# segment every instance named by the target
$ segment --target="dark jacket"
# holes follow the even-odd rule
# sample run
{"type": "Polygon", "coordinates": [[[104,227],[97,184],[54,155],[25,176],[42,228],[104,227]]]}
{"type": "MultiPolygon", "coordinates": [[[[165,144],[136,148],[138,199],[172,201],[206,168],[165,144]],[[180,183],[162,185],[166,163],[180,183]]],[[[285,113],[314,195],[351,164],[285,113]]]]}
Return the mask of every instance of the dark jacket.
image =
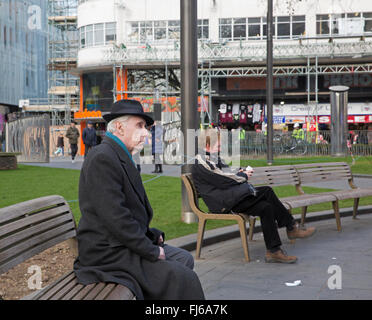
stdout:
{"type": "Polygon", "coordinates": [[[96,132],[94,128],[84,128],[82,136],[83,141],[86,146],[95,146],[97,143],[97,139],[96,132]]]}
{"type": "Polygon", "coordinates": [[[78,144],[78,139],[80,136],[79,130],[75,127],[74,128],[70,127],[69,127],[66,133],[66,137],[69,139],[69,143],[72,144],[78,144]]]}
{"type": "Polygon", "coordinates": [[[162,126],[160,125],[155,125],[151,127],[152,141],[152,155],[157,154],[162,154],[163,152],[163,137],[164,131],[162,126]]]}
{"type": "Polygon", "coordinates": [[[192,165],[191,174],[196,189],[204,201],[211,213],[229,213],[233,207],[248,195],[253,195],[256,191],[254,187],[248,183],[247,175],[243,173],[223,172],[217,163],[222,164],[221,158],[215,163],[199,155],[198,154],[196,164],[192,165]]]}
{"type": "Polygon", "coordinates": [[[64,140],[63,136],[58,136],[57,141],[57,147],[62,147],[60,148],[64,147],[64,140]]]}
{"type": "Polygon", "coordinates": [[[163,260],[158,260],[160,249],[156,243],[161,231],[148,228],[154,213],[153,212],[142,183],[141,177],[136,167],[122,147],[109,137],[105,137],[100,145],[92,149],[89,157],[85,160],[81,171],[79,187],[79,203],[82,216],[77,231],[79,255],[74,264],[75,273],[79,282],[85,284],[100,282],[112,282],[122,284],[131,289],[138,299],[202,299],[204,295],[197,275],[189,268],[175,261],[163,260]]]}

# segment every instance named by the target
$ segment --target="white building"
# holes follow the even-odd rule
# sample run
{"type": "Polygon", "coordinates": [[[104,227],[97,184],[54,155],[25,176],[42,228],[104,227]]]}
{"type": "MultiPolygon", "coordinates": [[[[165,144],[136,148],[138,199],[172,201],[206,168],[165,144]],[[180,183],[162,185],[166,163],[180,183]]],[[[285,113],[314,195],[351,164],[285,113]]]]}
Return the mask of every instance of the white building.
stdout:
{"type": "MultiPolygon", "coordinates": [[[[78,55],[78,72],[81,78],[80,111],[87,109],[88,113],[80,113],[76,118],[99,117],[96,113],[89,115],[89,111],[109,111],[113,100],[124,97],[137,97],[150,108],[154,101],[155,85],[160,91],[160,101],[166,111],[176,110],[179,105],[179,88],[170,82],[179,76],[180,50],[180,0],[81,0],[78,9],[78,26],[80,34],[80,49],[78,55]],[[157,70],[163,77],[157,78],[143,70],[157,70]],[[146,86],[138,85],[145,82],[146,86]]],[[[277,116],[283,116],[283,110],[295,110],[305,107],[309,116],[325,116],[318,113],[317,104],[329,104],[329,85],[342,84],[350,87],[348,102],[362,104],[361,109],[372,110],[368,102],[372,100],[372,0],[294,0],[278,1],[274,3],[274,103],[277,116]],[[299,108],[282,108],[283,104],[298,105],[299,108]]],[[[266,79],[266,0],[198,0],[198,50],[200,87],[202,120],[215,122],[220,119],[230,122],[229,126],[236,125],[238,121],[251,128],[264,119],[264,111],[266,79]],[[242,114],[249,115],[248,106],[253,106],[257,101],[261,106],[261,116],[258,121],[242,119],[242,114]],[[220,109],[228,111],[221,119],[220,109]],[[235,118],[233,109],[241,115],[235,118]]],[[[372,122],[372,111],[365,111],[367,117],[356,118],[362,122],[372,122]]],[[[306,118],[287,118],[291,121],[305,122],[306,118]]],[[[303,114],[285,114],[290,117],[303,116],[303,114]]]]}

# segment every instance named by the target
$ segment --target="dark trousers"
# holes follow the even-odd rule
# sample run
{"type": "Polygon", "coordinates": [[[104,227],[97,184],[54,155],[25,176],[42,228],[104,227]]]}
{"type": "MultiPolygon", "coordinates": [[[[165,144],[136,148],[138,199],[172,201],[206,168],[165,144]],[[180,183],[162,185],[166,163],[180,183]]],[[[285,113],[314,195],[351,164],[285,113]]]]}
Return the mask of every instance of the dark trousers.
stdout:
{"type": "Polygon", "coordinates": [[[74,160],[78,150],[78,145],[76,144],[72,144],[70,145],[71,151],[72,160],[74,160]]]}
{"type": "Polygon", "coordinates": [[[85,159],[88,153],[93,147],[94,146],[89,145],[85,145],[85,150],[84,157],[85,159]]]}
{"type": "Polygon", "coordinates": [[[282,204],[270,186],[264,186],[260,187],[257,187],[257,197],[249,196],[236,205],[232,210],[237,213],[245,213],[254,216],[259,216],[261,221],[261,225],[265,243],[267,250],[274,250],[282,245],[277,228],[286,227],[291,230],[294,223],[294,218],[282,204]]]}

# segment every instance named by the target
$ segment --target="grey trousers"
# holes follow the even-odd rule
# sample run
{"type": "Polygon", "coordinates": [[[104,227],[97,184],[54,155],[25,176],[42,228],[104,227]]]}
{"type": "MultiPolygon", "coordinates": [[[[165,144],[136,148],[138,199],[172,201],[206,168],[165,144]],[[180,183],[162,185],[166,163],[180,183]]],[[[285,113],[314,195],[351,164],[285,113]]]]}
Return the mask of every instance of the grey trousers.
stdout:
{"type": "Polygon", "coordinates": [[[194,260],[192,255],[186,250],[168,245],[166,244],[165,243],[163,247],[164,249],[166,260],[168,260],[177,261],[186,266],[192,270],[193,270],[194,266],[194,260]]]}

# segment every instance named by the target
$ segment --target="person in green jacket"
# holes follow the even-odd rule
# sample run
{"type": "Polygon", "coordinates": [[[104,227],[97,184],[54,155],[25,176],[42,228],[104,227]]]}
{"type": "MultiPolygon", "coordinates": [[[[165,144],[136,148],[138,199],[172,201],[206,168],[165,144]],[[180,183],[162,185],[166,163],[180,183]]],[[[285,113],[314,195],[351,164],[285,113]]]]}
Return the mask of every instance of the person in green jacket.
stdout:
{"type": "Polygon", "coordinates": [[[66,136],[69,140],[71,152],[72,159],[72,163],[76,162],[75,161],[75,157],[77,153],[78,149],[78,139],[80,136],[79,130],[76,127],[76,123],[73,121],[72,121],[66,133],[66,136]]]}
{"type": "Polygon", "coordinates": [[[304,130],[300,127],[299,123],[295,123],[294,125],[294,129],[292,133],[292,137],[296,139],[297,140],[304,140],[304,130]]]}

